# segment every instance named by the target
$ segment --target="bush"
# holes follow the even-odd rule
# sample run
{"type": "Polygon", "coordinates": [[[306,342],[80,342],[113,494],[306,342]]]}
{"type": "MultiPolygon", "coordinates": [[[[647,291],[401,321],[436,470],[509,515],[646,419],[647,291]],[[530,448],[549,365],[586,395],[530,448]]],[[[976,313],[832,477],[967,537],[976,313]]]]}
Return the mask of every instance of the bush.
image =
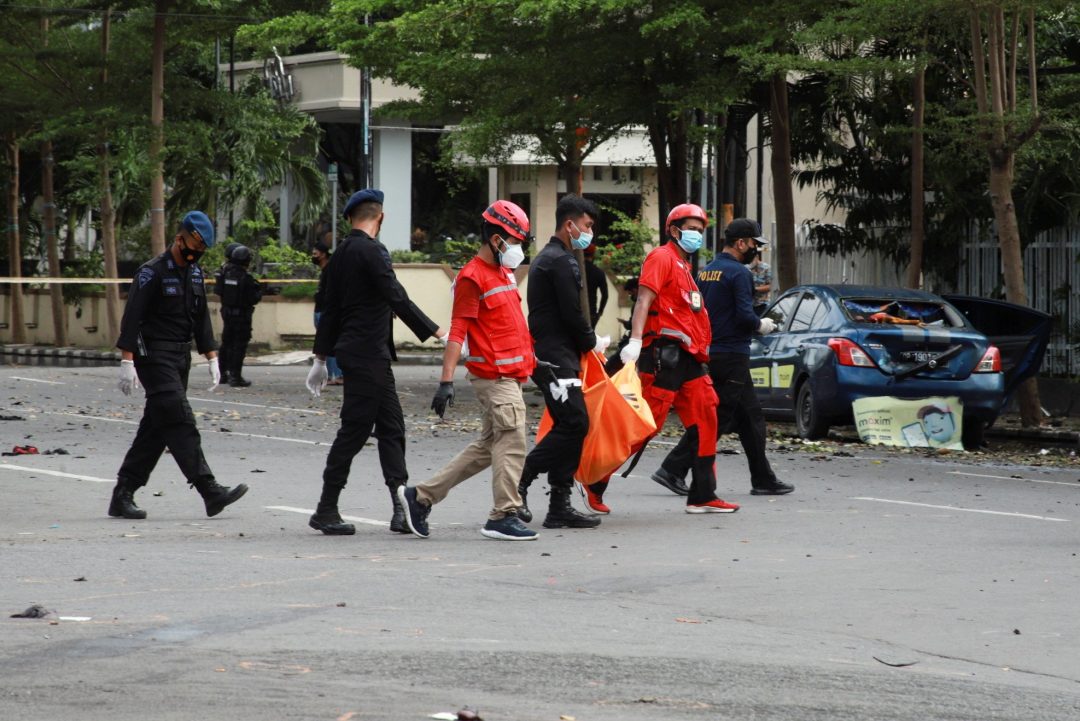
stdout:
{"type": "Polygon", "coordinates": [[[315,268],[311,261],[311,257],[309,253],[287,246],[275,244],[267,244],[257,250],[257,254],[263,265],[271,265],[274,272],[272,277],[279,278],[308,277],[314,274],[315,268]]]}
{"type": "Polygon", "coordinates": [[[318,283],[291,283],[283,286],[280,294],[282,298],[301,299],[306,299],[314,297],[318,287],[318,283]]]}
{"type": "Polygon", "coordinates": [[[409,263],[426,263],[431,261],[428,253],[422,251],[402,250],[395,250],[390,252],[391,261],[394,263],[408,264],[409,263]]]}
{"type": "MultiPolygon", "coordinates": [[[[595,261],[599,266],[620,277],[634,276],[638,275],[646,254],[646,247],[654,242],[653,232],[641,219],[631,217],[615,208],[604,208],[618,219],[610,225],[610,231],[625,240],[598,247],[595,261]]],[[[603,235],[601,240],[610,240],[613,236],[603,235]]]]}

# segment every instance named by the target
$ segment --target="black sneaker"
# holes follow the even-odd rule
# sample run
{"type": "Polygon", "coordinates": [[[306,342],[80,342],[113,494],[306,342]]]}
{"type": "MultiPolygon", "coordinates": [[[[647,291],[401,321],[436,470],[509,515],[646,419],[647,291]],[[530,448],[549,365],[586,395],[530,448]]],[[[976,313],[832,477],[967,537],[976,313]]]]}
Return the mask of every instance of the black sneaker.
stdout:
{"type": "Polygon", "coordinates": [[[249,387],[253,384],[246,379],[240,376],[233,376],[228,381],[228,385],[231,387],[249,387]]]}
{"type": "Polygon", "coordinates": [[[778,480],[769,485],[752,488],[751,495],[759,496],[764,495],[782,495],[792,493],[795,489],[794,485],[785,483],[778,480]]]}
{"type": "Polygon", "coordinates": [[[684,496],[688,496],[689,490],[684,480],[660,467],[658,470],[651,475],[651,479],[678,495],[684,496]]]}
{"type": "Polygon", "coordinates": [[[427,519],[431,509],[429,505],[424,504],[419,501],[415,487],[403,485],[397,488],[397,495],[405,510],[405,519],[409,528],[413,534],[421,538],[427,538],[429,534],[427,519]]]}
{"type": "Polygon", "coordinates": [[[516,515],[509,515],[499,520],[489,520],[481,530],[481,534],[486,537],[499,540],[518,541],[527,541],[534,540],[539,536],[536,532],[526,527],[516,515]]]}

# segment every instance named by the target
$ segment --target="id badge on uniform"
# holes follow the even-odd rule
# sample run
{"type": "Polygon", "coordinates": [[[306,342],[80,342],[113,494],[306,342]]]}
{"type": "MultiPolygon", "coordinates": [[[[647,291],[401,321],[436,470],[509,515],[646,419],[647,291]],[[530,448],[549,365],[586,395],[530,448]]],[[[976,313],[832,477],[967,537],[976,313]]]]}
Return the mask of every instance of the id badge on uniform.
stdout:
{"type": "Polygon", "coordinates": [[[700,291],[689,291],[689,302],[691,309],[695,312],[699,312],[702,308],[702,297],[700,291]]]}

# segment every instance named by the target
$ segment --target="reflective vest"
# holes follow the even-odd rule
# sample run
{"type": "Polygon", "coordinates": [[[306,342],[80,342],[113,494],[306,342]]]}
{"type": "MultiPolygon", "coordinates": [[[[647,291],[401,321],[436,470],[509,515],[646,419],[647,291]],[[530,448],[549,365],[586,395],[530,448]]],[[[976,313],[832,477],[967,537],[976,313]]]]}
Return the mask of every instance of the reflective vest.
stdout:
{"type": "Polygon", "coordinates": [[[494,267],[478,258],[474,258],[459,272],[458,279],[467,278],[476,283],[480,293],[478,316],[469,327],[467,338],[468,353],[465,358],[466,369],[478,376],[485,378],[508,377],[521,378],[529,376],[536,367],[532,336],[521,308],[521,299],[514,275],[501,267],[494,267]]]}
{"type": "Polygon", "coordinates": [[[657,340],[671,340],[679,343],[698,360],[707,361],[709,357],[709,346],[711,339],[711,327],[708,314],[698,287],[692,275],[690,264],[679,256],[674,243],[670,242],[651,251],[644,261],[642,276],[653,277],[644,270],[651,264],[661,264],[657,270],[662,281],[658,283],[658,294],[652,304],[646,321],[643,343],[646,347],[657,340]]]}

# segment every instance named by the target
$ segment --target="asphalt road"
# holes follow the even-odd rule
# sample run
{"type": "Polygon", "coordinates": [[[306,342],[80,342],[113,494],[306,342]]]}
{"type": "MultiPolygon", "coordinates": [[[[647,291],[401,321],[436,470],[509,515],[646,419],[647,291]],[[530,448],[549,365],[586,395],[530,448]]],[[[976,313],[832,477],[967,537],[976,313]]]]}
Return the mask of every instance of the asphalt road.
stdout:
{"type": "MultiPolygon", "coordinates": [[[[607,497],[614,510],[595,531],[542,531],[536,543],[495,542],[478,534],[491,500],[487,474],[462,485],[431,513],[432,536],[425,540],[389,532],[389,502],[372,445],[357,458],[341,509],[359,525],[354,537],[325,537],[305,525],[319,493],[322,464],[337,425],[340,388],[312,400],[302,388],[306,367],[252,368],[252,388],[205,392],[204,368],[195,369],[193,399],[210,464],[223,484],[248,483],[250,493],[213,520],[167,456],[137,500],[150,516],[143,522],[107,518],[110,486],[141,415],[142,400],[115,392],[115,368],[0,367],[0,414],[23,419],[0,421],[0,448],[31,444],[44,453],[0,458],[0,721],[179,719],[419,719],[471,705],[488,721],[691,719],[1004,719],[1050,721],[1080,718],[1080,469],[1009,465],[986,457],[929,457],[855,445],[843,449],[771,444],[774,465],[797,493],[781,498],[752,498],[742,456],[718,456],[719,494],[744,506],[734,515],[690,516],[681,500],[647,478],[666,450],[660,444],[648,451],[632,477],[614,481],[607,497]],[[8,618],[33,603],[57,612],[56,620],[8,618]]],[[[438,369],[415,365],[396,369],[408,424],[410,472],[421,480],[467,443],[478,427],[475,402],[464,380],[447,423],[426,413],[438,369]]]]}

